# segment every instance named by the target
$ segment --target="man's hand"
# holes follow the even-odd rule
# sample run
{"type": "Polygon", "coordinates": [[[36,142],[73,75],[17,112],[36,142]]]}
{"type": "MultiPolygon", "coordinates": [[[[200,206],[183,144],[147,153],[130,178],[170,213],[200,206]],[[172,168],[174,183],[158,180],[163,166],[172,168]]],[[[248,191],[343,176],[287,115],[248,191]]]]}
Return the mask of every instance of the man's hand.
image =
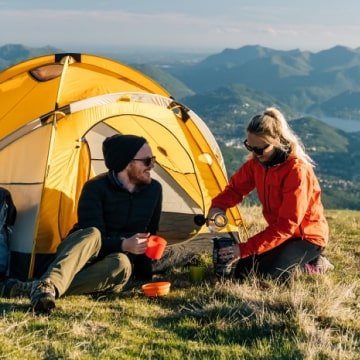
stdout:
{"type": "Polygon", "coordinates": [[[150,233],[138,233],[128,238],[124,239],[122,245],[122,249],[124,252],[128,252],[136,255],[143,254],[145,253],[147,246],[147,242],[148,238],[150,235],[150,233]]]}

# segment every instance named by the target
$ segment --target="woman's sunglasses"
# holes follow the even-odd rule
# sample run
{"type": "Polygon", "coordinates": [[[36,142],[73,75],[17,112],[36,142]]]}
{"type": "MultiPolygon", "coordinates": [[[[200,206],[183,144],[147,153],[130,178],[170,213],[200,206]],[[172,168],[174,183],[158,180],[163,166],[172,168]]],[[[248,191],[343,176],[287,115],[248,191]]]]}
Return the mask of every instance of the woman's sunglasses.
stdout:
{"type": "Polygon", "coordinates": [[[247,138],[243,143],[247,150],[250,151],[251,151],[258,155],[263,155],[264,150],[270,146],[270,144],[267,144],[263,147],[262,148],[250,146],[247,141],[247,138]]]}
{"type": "Polygon", "coordinates": [[[151,157],[141,158],[136,159],[138,158],[131,159],[133,160],[131,161],[141,161],[144,165],[145,166],[147,167],[151,165],[151,164],[155,162],[156,157],[154,156],[151,157]]]}

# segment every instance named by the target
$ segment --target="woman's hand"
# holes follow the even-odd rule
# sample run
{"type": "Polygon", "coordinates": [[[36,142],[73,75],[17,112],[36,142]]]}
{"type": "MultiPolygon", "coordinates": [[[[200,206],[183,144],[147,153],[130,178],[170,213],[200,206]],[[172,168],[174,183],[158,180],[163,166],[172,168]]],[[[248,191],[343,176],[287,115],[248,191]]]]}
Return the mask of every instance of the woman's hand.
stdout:
{"type": "Polygon", "coordinates": [[[138,233],[128,238],[123,239],[122,248],[124,252],[128,252],[136,255],[143,254],[145,253],[147,246],[147,242],[148,238],[150,235],[150,233],[138,233]]]}
{"type": "Polygon", "coordinates": [[[233,244],[232,246],[221,248],[219,251],[219,256],[221,260],[222,261],[227,263],[228,264],[232,264],[232,263],[237,261],[240,257],[240,248],[239,244],[233,244]]]}
{"type": "Polygon", "coordinates": [[[210,208],[206,219],[206,224],[209,230],[209,231],[214,233],[225,227],[228,221],[225,211],[219,208],[210,208]]]}
{"type": "Polygon", "coordinates": [[[219,208],[210,208],[206,218],[206,225],[209,226],[209,222],[210,223],[214,221],[214,216],[217,214],[222,214],[226,216],[225,213],[225,211],[219,208]]]}

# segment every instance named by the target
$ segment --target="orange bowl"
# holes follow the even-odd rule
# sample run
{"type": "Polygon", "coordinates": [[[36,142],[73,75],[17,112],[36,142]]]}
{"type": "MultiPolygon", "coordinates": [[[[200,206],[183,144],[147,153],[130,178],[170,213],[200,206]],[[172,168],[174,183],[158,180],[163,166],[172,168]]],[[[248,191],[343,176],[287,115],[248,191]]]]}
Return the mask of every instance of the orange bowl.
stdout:
{"type": "Polygon", "coordinates": [[[145,295],[149,297],[152,297],[163,296],[169,293],[171,283],[169,282],[152,282],[154,283],[149,283],[142,285],[142,289],[145,295]]]}

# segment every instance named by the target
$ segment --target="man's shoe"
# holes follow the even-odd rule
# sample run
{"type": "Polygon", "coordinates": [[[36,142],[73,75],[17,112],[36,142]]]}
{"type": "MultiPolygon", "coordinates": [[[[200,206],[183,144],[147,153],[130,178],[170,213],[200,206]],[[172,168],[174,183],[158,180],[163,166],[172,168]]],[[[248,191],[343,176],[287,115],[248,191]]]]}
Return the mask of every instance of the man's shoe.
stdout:
{"type": "Polygon", "coordinates": [[[1,297],[12,298],[20,297],[24,297],[29,298],[33,283],[31,282],[24,282],[17,279],[14,279],[10,278],[5,280],[4,280],[1,286],[1,297]]]}
{"type": "Polygon", "coordinates": [[[34,281],[30,296],[31,302],[32,307],[35,312],[43,312],[47,313],[51,311],[55,307],[56,289],[54,285],[52,284],[50,280],[42,280],[38,281],[34,281]]]}

